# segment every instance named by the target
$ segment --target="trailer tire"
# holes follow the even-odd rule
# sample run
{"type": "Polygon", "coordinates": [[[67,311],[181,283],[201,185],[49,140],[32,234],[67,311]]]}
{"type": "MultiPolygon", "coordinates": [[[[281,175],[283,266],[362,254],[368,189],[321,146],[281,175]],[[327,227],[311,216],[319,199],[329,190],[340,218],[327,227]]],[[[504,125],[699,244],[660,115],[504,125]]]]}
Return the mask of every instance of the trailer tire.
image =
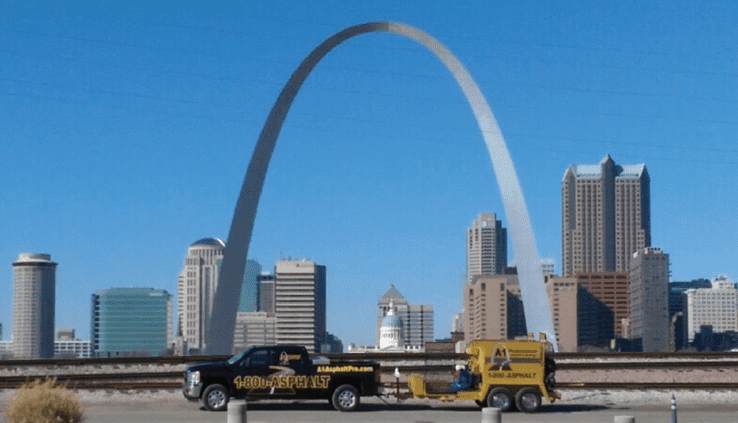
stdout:
{"type": "Polygon", "coordinates": [[[357,389],[353,385],[345,384],[335,388],[331,397],[331,403],[336,410],[343,412],[354,411],[358,408],[360,401],[360,397],[357,389]]]}
{"type": "Polygon", "coordinates": [[[227,389],[222,384],[211,384],[206,387],[201,398],[203,406],[210,411],[222,411],[226,410],[229,399],[229,394],[227,389]]]}
{"type": "Polygon", "coordinates": [[[536,388],[528,387],[519,390],[515,397],[515,402],[519,410],[525,413],[533,413],[538,411],[542,403],[541,395],[536,388]]]}
{"type": "Polygon", "coordinates": [[[512,394],[510,390],[502,387],[498,387],[493,389],[488,393],[486,401],[488,407],[499,408],[503,412],[511,411],[514,406],[514,399],[512,394]]]}

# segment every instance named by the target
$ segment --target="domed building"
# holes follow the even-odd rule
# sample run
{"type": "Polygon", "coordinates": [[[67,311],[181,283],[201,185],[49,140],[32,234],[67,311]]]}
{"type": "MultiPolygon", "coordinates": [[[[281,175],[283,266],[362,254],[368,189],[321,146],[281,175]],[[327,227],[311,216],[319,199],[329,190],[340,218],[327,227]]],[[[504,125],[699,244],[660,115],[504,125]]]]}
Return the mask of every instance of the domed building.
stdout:
{"type": "Polygon", "coordinates": [[[382,320],[380,329],[379,350],[395,349],[400,349],[404,346],[403,329],[403,323],[401,318],[395,314],[394,302],[390,302],[388,311],[382,320]]]}

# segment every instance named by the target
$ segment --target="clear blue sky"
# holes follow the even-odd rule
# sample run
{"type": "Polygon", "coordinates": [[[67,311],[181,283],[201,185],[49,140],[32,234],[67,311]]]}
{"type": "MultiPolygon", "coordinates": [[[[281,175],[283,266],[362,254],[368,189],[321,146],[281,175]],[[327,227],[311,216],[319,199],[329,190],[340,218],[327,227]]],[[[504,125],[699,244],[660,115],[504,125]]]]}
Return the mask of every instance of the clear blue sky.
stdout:
{"type": "MultiPolygon", "coordinates": [[[[560,178],[571,163],[595,163],[608,152],[620,163],[646,163],[651,173],[653,243],[670,253],[673,279],[710,277],[720,272],[738,278],[738,175],[738,3],[733,1],[589,2],[527,2],[268,1],[234,2],[4,2],[0,10],[0,313],[6,340],[11,333],[12,262],[20,251],[49,252],[58,262],[56,327],[75,327],[83,338],[88,337],[90,293],[96,289],[117,286],[152,286],[174,291],[188,243],[205,236],[226,236],[235,201],[255,139],[278,91],[300,60],[321,40],[348,25],[373,20],[397,20],[424,28],[456,52],[482,86],[505,134],[527,198],[541,254],[560,260],[560,178]]],[[[479,211],[503,211],[481,136],[459,90],[435,58],[411,42],[386,34],[372,34],[347,42],[320,64],[294,104],[273,159],[256,224],[251,255],[269,269],[280,256],[309,257],[328,266],[328,328],[347,342],[373,343],[376,301],[392,281],[413,302],[435,305],[437,336],[447,335],[451,316],[459,307],[464,266],[464,229],[479,211]]]]}

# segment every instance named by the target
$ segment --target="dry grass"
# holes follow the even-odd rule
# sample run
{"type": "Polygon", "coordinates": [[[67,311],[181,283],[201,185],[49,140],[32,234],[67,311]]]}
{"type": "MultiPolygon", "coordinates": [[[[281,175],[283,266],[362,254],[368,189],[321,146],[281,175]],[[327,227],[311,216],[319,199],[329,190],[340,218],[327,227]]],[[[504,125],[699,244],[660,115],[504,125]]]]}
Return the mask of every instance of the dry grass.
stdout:
{"type": "Polygon", "coordinates": [[[6,415],[8,423],[78,423],[83,421],[83,410],[75,393],[59,385],[52,378],[44,381],[36,381],[28,383],[19,388],[10,403],[6,415]]]}

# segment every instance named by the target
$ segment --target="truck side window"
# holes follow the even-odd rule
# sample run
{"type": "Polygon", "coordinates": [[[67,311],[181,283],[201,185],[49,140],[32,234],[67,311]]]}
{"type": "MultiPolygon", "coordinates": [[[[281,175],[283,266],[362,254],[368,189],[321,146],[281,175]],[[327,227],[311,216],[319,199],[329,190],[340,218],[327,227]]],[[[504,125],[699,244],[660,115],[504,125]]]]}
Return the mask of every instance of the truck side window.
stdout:
{"type": "Polygon", "coordinates": [[[271,351],[267,350],[256,350],[249,355],[247,359],[243,361],[245,367],[264,367],[268,366],[272,364],[271,351]]]}

